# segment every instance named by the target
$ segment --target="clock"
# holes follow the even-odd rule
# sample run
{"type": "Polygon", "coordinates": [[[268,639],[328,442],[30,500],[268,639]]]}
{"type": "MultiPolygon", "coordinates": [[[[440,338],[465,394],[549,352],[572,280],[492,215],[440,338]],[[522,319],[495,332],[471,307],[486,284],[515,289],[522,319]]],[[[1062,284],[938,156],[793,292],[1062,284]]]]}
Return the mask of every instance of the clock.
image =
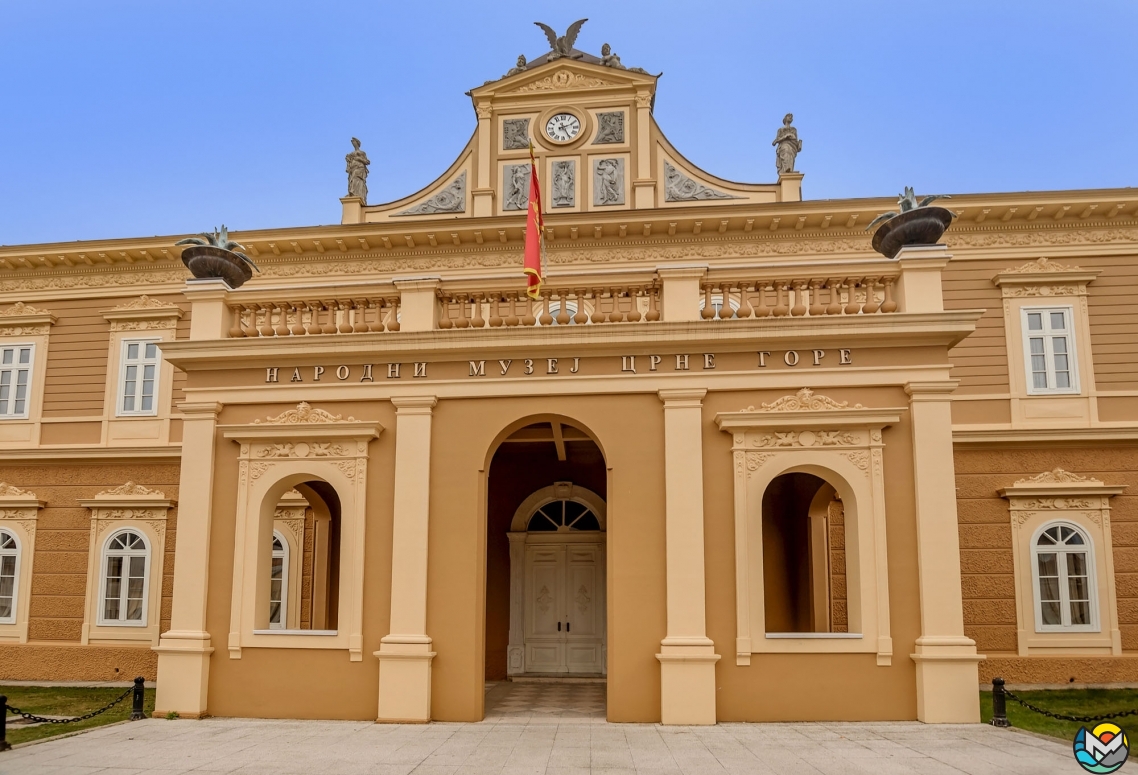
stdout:
{"type": "Polygon", "coordinates": [[[550,140],[559,143],[568,143],[577,137],[581,130],[581,121],[576,115],[566,112],[559,112],[549,118],[545,126],[545,133],[550,140]]]}

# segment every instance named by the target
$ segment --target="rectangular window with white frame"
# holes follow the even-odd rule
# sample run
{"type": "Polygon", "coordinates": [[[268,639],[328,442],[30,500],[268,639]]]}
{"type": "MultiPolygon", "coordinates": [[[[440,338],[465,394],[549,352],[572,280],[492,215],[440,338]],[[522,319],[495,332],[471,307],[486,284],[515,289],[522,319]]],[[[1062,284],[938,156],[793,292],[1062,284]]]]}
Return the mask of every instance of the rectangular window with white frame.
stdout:
{"type": "Polygon", "coordinates": [[[1076,364],[1073,319],[1073,309],[1069,307],[1025,307],[1021,309],[1027,391],[1028,395],[1079,394],[1079,384],[1076,364]]]}
{"type": "Polygon", "coordinates": [[[123,340],[122,363],[120,371],[118,406],[117,415],[122,416],[151,416],[157,414],[158,381],[161,363],[161,354],[158,348],[158,339],[152,340],[123,340]]]}
{"type": "Polygon", "coordinates": [[[0,348],[0,418],[13,419],[26,419],[29,415],[30,392],[34,357],[34,344],[20,344],[0,348]]]}

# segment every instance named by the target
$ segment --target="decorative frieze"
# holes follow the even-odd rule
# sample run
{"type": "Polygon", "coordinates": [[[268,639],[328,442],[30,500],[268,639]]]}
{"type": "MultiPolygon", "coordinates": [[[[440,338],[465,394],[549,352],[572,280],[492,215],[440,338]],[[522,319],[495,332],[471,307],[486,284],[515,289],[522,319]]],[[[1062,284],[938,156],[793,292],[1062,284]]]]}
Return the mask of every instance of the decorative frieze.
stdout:
{"type": "Polygon", "coordinates": [[[1102,484],[1101,480],[1069,472],[1059,467],[1050,470],[1031,477],[1017,480],[1014,485],[1035,484],[1054,484],[1083,483],[1102,484]]]}
{"type": "MultiPolygon", "coordinates": [[[[822,395],[816,395],[810,388],[803,388],[794,395],[788,395],[769,403],[762,403],[761,410],[756,410],[753,406],[749,406],[746,411],[827,411],[845,409],[850,405],[847,401],[839,402],[822,395]]],[[[858,409],[864,408],[862,404],[856,403],[853,408],[858,409]]]]}
{"type": "MultiPolygon", "coordinates": [[[[342,415],[330,413],[324,410],[312,407],[306,402],[299,402],[296,409],[288,410],[276,416],[269,416],[264,424],[275,425],[315,424],[323,423],[354,422],[354,418],[350,416],[345,420],[342,415]]],[[[262,424],[261,419],[254,419],[253,424],[262,424]]]]}
{"type": "MultiPolygon", "coordinates": [[[[50,312],[27,305],[21,302],[16,302],[13,306],[0,310],[0,336],[39,336],[48,334],[51,326],[56,322],[56,318],[50,312]]],[[[10,283],[6,280],[5,289],[11,289],[10,283]]]]}

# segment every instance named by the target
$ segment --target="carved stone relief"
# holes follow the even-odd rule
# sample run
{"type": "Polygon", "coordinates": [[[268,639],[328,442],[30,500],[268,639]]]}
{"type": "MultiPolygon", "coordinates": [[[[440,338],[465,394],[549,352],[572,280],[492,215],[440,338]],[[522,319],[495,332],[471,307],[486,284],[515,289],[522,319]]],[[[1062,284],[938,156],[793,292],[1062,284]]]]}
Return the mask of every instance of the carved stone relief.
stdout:
{"type": "Polygon", "coordinates": [[[520,119],[507,119],[503,121],[503,148],[507,150],[522,149],[528,148],[529,144],[529,118],[522,118],[520,119]]]}
{"type": "Polygon", "coordinates": [[[510,92],[512,94],[584,88],[593,88],[616,85],[603,79],[581,75],[565,70],[561,70],[554,74],[522,86],[510,92]]]}
{"type": "Polygon", "coordinates": [[[814,431],[806,431],[798,432],[776,432],[762,434],[755,439],[754,445],[758,447],[811,447],[834,446],[851,446],[858,443],[857,437],[852,432],[835,430],[828,431],[824,430],[814,431]]]}
{"type": "Polygon", "coordinates": [[[465,212],[466,208],[466,172],[465,170],[445,188],[426,201],[407,210],[397,213],[401,215],[422,215],[440,213],[446,213],[465,212]]]}
{"type": "Polygon", "coordinates": [[[593,202],[594,206],[621,205],[625,204],[625,174],[623,158],[594,159],[593,166],[594,181],[593,188],[593,202]]]}
{"type": "Polygon", "coordinates": [[[1057,467],[1049,471],[1047,471],[1031,477],[1018,480],[1014,483],[1017,485],[1026,484],[1079,483],[1096,483],[1101,484],[1101,480],[1069,472],[1061,468],[1057,467]]]}
{"type": "Polygon", "coordinates": [[[624,143],[624,111],[597,113],[598,125],[598,132],[593,144],[624,143]]]}
{"type": "MultiPolygon", "coordinates": [[[[354,422],[354,418],[350,416],[345,421],[340,414],[334,415],[324,410],[312,407],[306,402],[300,402],[295,410],[287,410],[279,415],[267,419],[266,424],[301,424],[347,422],[354,422]]],[[[253,424],[261,424],[261,420],[256,418],[253,424]]]]}
{"type": "Polygon", "coordinates": [[[572,207],[575,203],[575,162],[570,160],[552,162],[552,207],[572,207]]]}
{"type": "Polygon", "coordinates": [[[503,171],[503,209],[508,211],[525,210],[528,204],[531,168],[529,163],[504,165],[503,171]]]}
{"type": "Polygon", "coordinates": [[[733,199],[738,197],[716,190],[699,183],[686,175],[669,163],[665,161],[665,200],[670,202],[711,200],[716,199],[733,199]]]}
{"type": "MultiPolygon", "coordinates": [[[[788,395],[778,399],[774,402],[761,404],[761,409],[756,410],[753,406],[748,406],[745,412],[752,412],[761,411],[765,412],[792,411],[830,411],[848,408],[848,402],[839,402],[822,395],[815,395],[814,391],[808,388],[803,388],[794,395],[788,395]]],[[[851,408],[858,409],[864,409],[863,404],[857,403],[851,408]]]]}

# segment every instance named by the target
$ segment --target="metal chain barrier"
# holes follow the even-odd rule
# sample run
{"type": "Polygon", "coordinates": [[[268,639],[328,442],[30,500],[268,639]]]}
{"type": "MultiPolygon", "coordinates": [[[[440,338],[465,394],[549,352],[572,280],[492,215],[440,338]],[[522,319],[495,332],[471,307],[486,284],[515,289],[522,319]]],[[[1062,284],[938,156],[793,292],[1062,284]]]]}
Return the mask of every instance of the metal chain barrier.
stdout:
{"type": "Polygon", "coordinates": [[[989,723],[994,726],[1007,727],[1012,726],[1006,715],[1006,699],[1010,699],[1029,710],[1054,719],[1082,723],[1090,723],[1131,716],[1138,716],[1138,709],[1132,709],[1092,716],[1077,716],[1053,712],[1038,707],[1019,697],[1005,688],[1005,681],[998,677],[993,679],[993,717],[989,723]]]}
{"type": "Polygon", "coordinates": [[[132,685],[124,693],[101,708],[82,715],[70,718],[51,718],[28,712],[8,704],[6,696],[0,695],[0,751],[10,750],[12,746],[6,739],[7,727],[7,718],[9,713],[17,715],[31,722],[53,724],[66,724],[80,722],[88,720],[106,712],[120,703],[128,697],[133,695],[132,709],[130,720],[139,720],[145,718],[144,705],[144,677],[136,677],[132,685]]]}
{"type": "Polygon", "coordinates": [[[117,698],[101,708],[83,715],[71,718],[52,718],[37,715],[7,704],[7,712],[20,716],[29,721],[41,723],[64,724],[84,721],[102,714],[118,704],[132,694],[134,690],[133,685],[117,698]]]}

